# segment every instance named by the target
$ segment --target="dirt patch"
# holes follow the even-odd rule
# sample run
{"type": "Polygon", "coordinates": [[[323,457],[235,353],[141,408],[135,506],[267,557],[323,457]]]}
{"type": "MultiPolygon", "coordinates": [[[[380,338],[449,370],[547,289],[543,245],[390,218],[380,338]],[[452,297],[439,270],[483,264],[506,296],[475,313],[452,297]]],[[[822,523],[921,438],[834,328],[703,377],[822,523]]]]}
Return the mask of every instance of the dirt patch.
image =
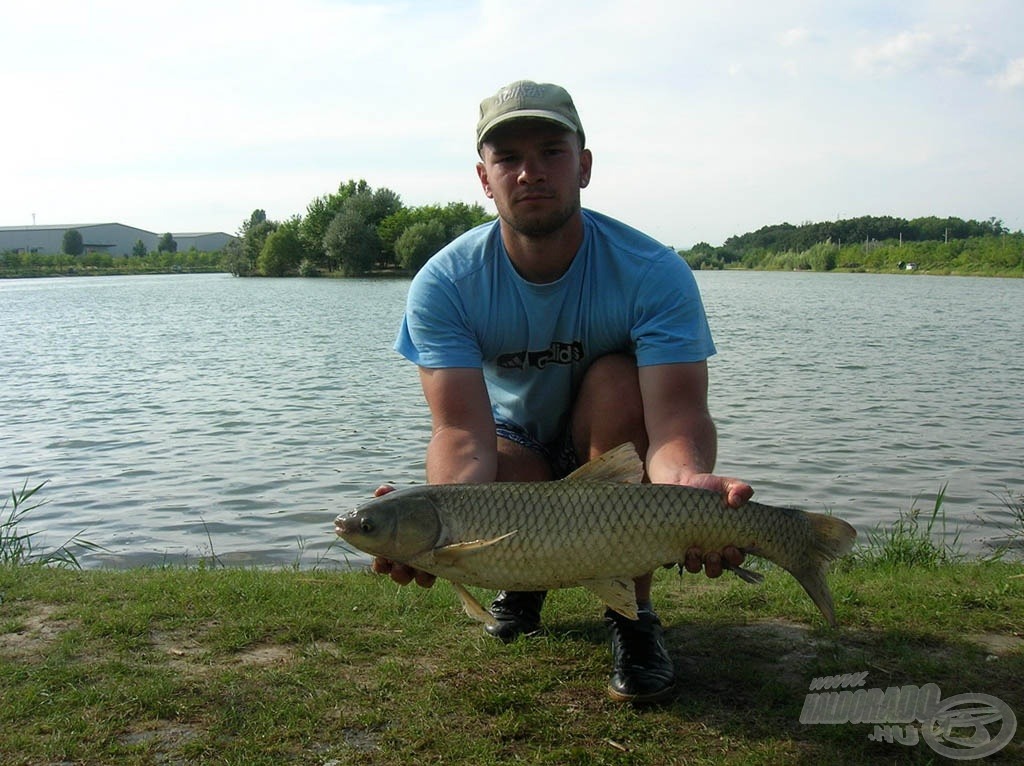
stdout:
{"type": "Polygon", "coordinates": [[[0,634],[0,653],[12,659],[30,660],[39,655],[55,642],[66,631],[75,625],[72,621],[59,619],[55,616],[58,611],[57,607],[47,604],[37,604],[30,613],[15,619],[16,628],[10,631],[0,634]]]}
{"type": "Polygon", "coordinates": [[[1024,647],[1024,638],[1017,635],[1010,635],[990,632],[967,635],[967,638],[972,642],[979,645],[992,655],[998,658],[1020,650],[1024,647]]]}
{"type": "Polygon", "coordinates": [[[154,759],[153,763],[168,766],[185,766],[189,761],[174,755],[186,744],[201,735],[200,730],[190,726],[170,721],[155,721],[146,724],[146,727],[124,733],[119,738],[120,743],[126,746],[144,746],[150,748],[154,759]]]}
{"type": "Polygon", "coordinates": [[[293,658],[293,650],[289,647],[273,644],[262,644],[242,650],[232,656],[231,662],[249,666],[263,667],[289,663],[293,658]]]}
{"type": "Polygon", "coordinates": [[[172,666],[183,672],[190,673],[200,673],[214,665],[226,666],[235,665],[262,667],[285,664],[294,659],[295,649],[291,647],[268,643],[255,645],[226,656],[212,657],[208,649],[191,636],[175,631],[163,631],[153,630],[149,637],[155,650],[168,656],[172,666]]]}

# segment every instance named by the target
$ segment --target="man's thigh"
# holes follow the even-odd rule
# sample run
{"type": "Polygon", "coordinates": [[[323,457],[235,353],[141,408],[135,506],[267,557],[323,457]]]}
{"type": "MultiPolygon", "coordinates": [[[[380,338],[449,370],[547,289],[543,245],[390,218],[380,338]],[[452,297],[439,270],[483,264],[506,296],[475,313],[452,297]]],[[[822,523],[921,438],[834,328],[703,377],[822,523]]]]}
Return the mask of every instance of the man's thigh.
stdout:
{"type": "Polygon", "coordinates": [[[585,462],[627,441],[634,443],[640,455],[646,454],[647,442],[643,405],[636,362],[632,354],[609,354],[596,360],[586,372],[574,405],[572,419],[572,439],[581,462],[585,462]]]}

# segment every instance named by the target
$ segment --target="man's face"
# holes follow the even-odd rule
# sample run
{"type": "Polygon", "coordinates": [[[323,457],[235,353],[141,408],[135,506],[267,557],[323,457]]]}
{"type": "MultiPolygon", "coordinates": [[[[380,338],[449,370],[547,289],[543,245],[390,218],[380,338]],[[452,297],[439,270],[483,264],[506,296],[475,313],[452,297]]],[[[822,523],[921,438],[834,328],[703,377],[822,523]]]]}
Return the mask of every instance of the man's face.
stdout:
{"type": "Polygon", "coordinates": [[[482,160],[476,167],[485,195],[494,200],[500,219],[515,231],[525,236],[544,237],[557,231],[580,211],[580,190],[589,183],[592,160],[590,150],[580,150],[578,135],[551,122],[540,120],[514,120],[493,130],[482,146],[482,160]]]}

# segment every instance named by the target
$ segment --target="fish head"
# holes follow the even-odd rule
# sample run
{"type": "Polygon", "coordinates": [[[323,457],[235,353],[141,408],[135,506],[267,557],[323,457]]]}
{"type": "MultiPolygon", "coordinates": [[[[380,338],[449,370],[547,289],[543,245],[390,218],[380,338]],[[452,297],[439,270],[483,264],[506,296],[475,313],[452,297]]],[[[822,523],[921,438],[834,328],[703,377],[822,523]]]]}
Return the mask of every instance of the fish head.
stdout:
{"type": "Polygon", "coordinates": [[[366,502],[347,513],[338,516],[334,522],[336,534],[353,546],[369,554],[399,562],[406,562],[435,547],[441,533],[441,522],[438,512],[425,487],[420,487],[391,492],[366,502]]]}

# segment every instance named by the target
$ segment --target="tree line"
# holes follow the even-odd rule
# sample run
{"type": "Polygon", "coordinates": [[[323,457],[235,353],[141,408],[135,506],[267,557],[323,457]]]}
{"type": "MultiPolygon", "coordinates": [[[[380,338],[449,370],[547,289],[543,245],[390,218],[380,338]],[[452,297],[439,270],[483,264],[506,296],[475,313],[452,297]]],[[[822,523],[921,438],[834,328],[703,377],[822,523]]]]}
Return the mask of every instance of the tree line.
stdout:
{"type": "MultiPolygon", "coordinates": [[[[81,235],[73,229],[66,232],[62,255],[0,253],[0,276],[38,276],[73,273],[148,273],[164,271],[225,271],[244,276],[313,276],[321,274],[359,275],[386,270],[417,271],[433,253],[470,228],[493,219],[479,204],[454,203],[406,207],[396,193],[388,188],[373,189],[363,180],[342,182],[337,192],[315,198],[304,213],[282,222],[269,220],[264,210],[256,209],[241,225],[235,238],[222,253],[178,253],[171,233],[161,236],[156,253],[146,253],[144,243],[137,242],[131,258],[95,252],[81,255],[81,235]]],[[[832,222],[772,225],[729,238],[718,248],[703,241],[678,253],[695,269],[731,268],[832,271],[895,271],[901,269],[948,273],[1024,276],[1024,232],[1011,232],[996,217],[983,221],[933,217],[906,219],[888,216],[868,216],[832,222]]]]}
{"type": "Polygon", "coordinates": [[[786,223],[767,226],[746,234],[730,237],[718,248],[703,241],[680,253],[694,269],[748,268],[753,269],[829,271],[833,270],[866,271],[927,270],[936,273],[1024,275],[1024,232],[1010,232],[997,217],[982,221],[933,217],[906,219],[888,216],[865,216],[857,218],[796,226],[786,223]]]}
{"type": "Polygon", "coordinates": [[[350,180],[340,185],[337,192],[315,198],[307,207],[305,215],[293,217],[283,222],[269,220],[264,210],[256,209],[241,225],[237,237],[226,249],[223,262],[227,270],[236,275],[286,276],[290,275],[311,276],[334,273],[349,276],[396,268],[415,272],[436,252],[453,239],[477,225],[493,219],[480,205],[454,202],[445,205],[405,206],[398,194],[387,188],[374,189],[364,180],[350,180]]]}

